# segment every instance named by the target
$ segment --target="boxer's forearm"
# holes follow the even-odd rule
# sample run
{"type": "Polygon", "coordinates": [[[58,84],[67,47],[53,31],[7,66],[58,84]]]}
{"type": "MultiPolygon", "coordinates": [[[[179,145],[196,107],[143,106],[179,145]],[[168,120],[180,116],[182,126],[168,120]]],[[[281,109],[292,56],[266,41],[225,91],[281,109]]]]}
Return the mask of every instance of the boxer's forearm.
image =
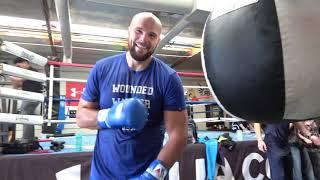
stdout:
{"type": "Polygon", "coordinates": [[[97,129],[98,127],[97,119],[98,107],[97,103],[89,102],[82,99],[80,99],[78,106],[76,117],[76,121],[78,126],[81,128],[97,129]]]}
{"type": "Polygon", "coordinates": [[[164,115],[166,130],[169,136],[169,139],[165,146],[162,149],[159,154],[157,158],[158,159],[163,162],[163,166],[164,165],[169,169],[180,157],[186,145],[187,141],[187,132],[188,128],[187,124],[187,114],[186,110],[182,110],[184,111],[166,111],[165,110],[164,115]]]}
{"type": "Polygon", "coordinates": [[[78,108],[76,119],[77,125],[81,128],[98,129],[97,120],[97,115],[98,111],[96,110],[85,108],[78,108]]]}
{"type": "Polygon", "coordinates": [[[169,140],[164,147],[163,147],[158,156],[157,159],[161,160],[167,168],[170,168],[176,161],[180,159],[182,153],[187,143],[187,136],[182,133],[172,133],[170,136],[169,140]]]}

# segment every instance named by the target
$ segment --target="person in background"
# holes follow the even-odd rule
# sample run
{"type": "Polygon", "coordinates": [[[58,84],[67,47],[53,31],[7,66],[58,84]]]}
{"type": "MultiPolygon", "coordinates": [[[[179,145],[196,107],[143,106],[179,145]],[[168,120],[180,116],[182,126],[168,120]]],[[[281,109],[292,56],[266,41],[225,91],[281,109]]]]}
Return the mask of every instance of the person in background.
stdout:
{"type": "Polygon", "coordinates": [[[77,113],[77,125],[82,128],[98,129],[91,167],[90,180],[110,179],[164,179],[171,166],[178,160],[186,145],[187,139],[187,114],[183,87],[180,79],[176,72],[157,58],[152,56],[160,40],[162,26],[160,21],[154,14],[147,12],[137,13],[133,18],[128,29],[128,52],[103,59],[97,62],[89,74],[86,86],[79,103],[77,113]],[[166,130],[169,136],[167,143],[163,146],[164,134],[166,130]]]}
{"type": "MultiPolygon", "coordinates": [[[[254,127],[258,143],[259,150],[266,153],[269,160],[271,176],[272,180],[276,179],[277,180],[293,180],[292,163],[293,163],[288,139],[290,134],[290,128],[289,130],[290,122],[279,122],[281,123],[267,124],[264,131],[265,135],[264,139],[262,138],[261,127],[260,123],[254,123],[254,127]]],[[[315,144],[320,144],[320,138],[314,135],[303,126],[303,122],[295,122],[294,125],[297,129],[299,129],[301,133],[308,137],[311,142],[315,144]]]]}
{"type": "MultiPolygon", "coordinates": [[[[311,162],[311,163],[308,162],[306,169],[310,171],[313,169],[314,175],[314,179],[320,179],[320,146],[315,144],[313,144],[307,143],[309,144],[305,144],[304,150],[305,150],[310,158],[311,162]],[[312,168],[310,168],[311,166],[312,168]],[[310,169],[307,169],[308,168],[310,169]]],[[[317,119],[314,119],[310,120],[304,121],[304,125],[306,129],[310,131],[312,135],[317,136],[319,136],[319,120],[317,119]]],[[[299,137],[302,138],[307,138],[300,133],[299,132],[299,137]]]]}
{"type": "Polygon", "coordinates": [[[289,139],[290,150],[292,155],[293,167],[293,180],[315,180],[315,178],[313,170],[311,161],[308,153],[305,147],[311,145],[312,145],[312,141],[309,139],[301,135],[299,131],[295,126],[294,128],[292,122],[290,125],[291,133],[288,139],[289,139]]]}
{"type": "MultiPolygon", "coordinates": [[[[35,81],[30,80],[26,80],[22,78],[11,76],[10,75],[10,79],[12,83],[13,88],[16,89],[20,89],[24,91],[36,92],[37,93],[42,93],[43,89],[43,87],[42,83],[35,81]]],[[[30,115],[34,115],[36,114],[36,110],[37,108],[40,103],[38,102],[23,100],[20,109],[20,114],[30,115]]],[[[24,124],[23,126],[23,130],[22,139],[33,139],[35,135],[34,129],[34,125],[30,125],[24,124]]],[[[22,58],[19,57],[15,59],[14,64],[18,67],[29,70],[37,72],[37,70],[30,65],[28,61],[22,58]]]]}
{"type": "Polygon", "coordinates": [[[265,135],[264,139],[262,138],[261,127],[260,123],[254,123],[254,127],[256,134],[258,143],[258,147],[260,151],[265,152],[269,161],[271,176],[271,180],[292,180],[292,162],[290,150],[288,142],[289,129],[289,125],[288,121],[283,123],[271,124],[267,124],[264,131],[265,135]]]}

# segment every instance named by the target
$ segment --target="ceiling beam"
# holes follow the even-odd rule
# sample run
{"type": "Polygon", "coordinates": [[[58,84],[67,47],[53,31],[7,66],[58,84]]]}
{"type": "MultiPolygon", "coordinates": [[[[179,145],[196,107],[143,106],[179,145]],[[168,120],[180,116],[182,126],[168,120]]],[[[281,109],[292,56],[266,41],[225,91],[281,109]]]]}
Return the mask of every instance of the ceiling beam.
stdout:
{"type": "Polygon", "coordinates": [[[88,1],[105,4],[109,4],[118,6],[134,8],[139,9],[143,9],[151,11],[170,12],[170,13],[185,14],[190,12],[193,8],[194,2],[196,0],[175,0],[171,1],[159,0],[88,0],[88,1]]]}
{"type": "Polygon", "coordinates": [[[171,66],[169,67],[174,68],[180,64],[188,60],[189,58],[190,60],[190,57],[187,57],[189,56],[192,56],[192,52],[188,52],[188,54],[188,56],[185,57],[183,57],[176,61],[172,64],[171,65],[171,66]]]}
{"type": "Polygon", "coordinates": [[[69,0],[55,0],[57,14],[60,25],[61,34],[63,49],[63,62],[70,63],[72,63],[72,45],[70,25],[71,24],[70,11],[69,4],[69,0]]]}
{"type": "Polygon", "coordinates": [[[50,15],[49,7],[47,1],[48,0],[41,0],[41,5],[44,16],[46,23],[47,30],[50,46],[51,44],[51,52],[52,56],[57,57],[57,52],[55,47],[54,44],[52,36],[52,31],[51,29],[50,18],[51,20],[50,15]]]}
{"type": "Polygon", "coordinates": [[[199,20],[199,18],[203,18],[203,17],[207,18],[210,13],[213,9],[213,7],[212,0],[195,0],[194,3],[193,9],[178,22],[161,40],[157,48],[157,52],[158,51],[164,47],[167,44],[176,36],[180,33],[192,22],[198,22],[199,20]]]}

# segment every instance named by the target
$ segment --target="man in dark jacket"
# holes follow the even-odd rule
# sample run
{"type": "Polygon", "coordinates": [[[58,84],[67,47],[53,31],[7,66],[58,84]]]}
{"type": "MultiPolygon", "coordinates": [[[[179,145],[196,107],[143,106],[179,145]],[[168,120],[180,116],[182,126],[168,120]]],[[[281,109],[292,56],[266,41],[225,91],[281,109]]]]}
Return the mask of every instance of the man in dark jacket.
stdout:
{"type": "MultiPolygon", "coordinates": [[[[30,80],[26,80],[18,77],[9,76],[12,82],[13,88],[32,92],[41,93],[43,88],[42,83],[30,80]]],[[[36,115],[35,111],[39,104],[39,102],[29,101],[24,100],[21,105],[21,109],[20,114],[31,115],[36,115]]],[[[37,71],[37,70],[30,65],[28,61],[24,59],[19,57],[20,58],[15,59],[14,64],[18,67],[29,70],[38,72],[37,71]]],[[[25,125],[27,124],[23,125],[23,133],[22,138],[25,139],[33,139],[34,137],[34,125],[25,125]]]]}

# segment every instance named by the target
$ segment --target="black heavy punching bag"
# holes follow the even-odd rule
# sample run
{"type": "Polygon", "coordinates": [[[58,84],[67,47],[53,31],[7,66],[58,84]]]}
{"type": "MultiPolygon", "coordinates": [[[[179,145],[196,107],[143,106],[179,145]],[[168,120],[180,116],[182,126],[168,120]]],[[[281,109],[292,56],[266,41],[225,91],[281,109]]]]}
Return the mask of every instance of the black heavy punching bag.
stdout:
{"type": "Polygon", "coordinates": [[[320,0],[305,0],[301,1],[283,0],[217,0],[213,10],[206,23],[203,36],[202,63],[206,78],[211,90],[220,106],[232,116],[245,120],[261,122],[276,122],[292,120],[302,120],[320,117],[320,0]]]}

